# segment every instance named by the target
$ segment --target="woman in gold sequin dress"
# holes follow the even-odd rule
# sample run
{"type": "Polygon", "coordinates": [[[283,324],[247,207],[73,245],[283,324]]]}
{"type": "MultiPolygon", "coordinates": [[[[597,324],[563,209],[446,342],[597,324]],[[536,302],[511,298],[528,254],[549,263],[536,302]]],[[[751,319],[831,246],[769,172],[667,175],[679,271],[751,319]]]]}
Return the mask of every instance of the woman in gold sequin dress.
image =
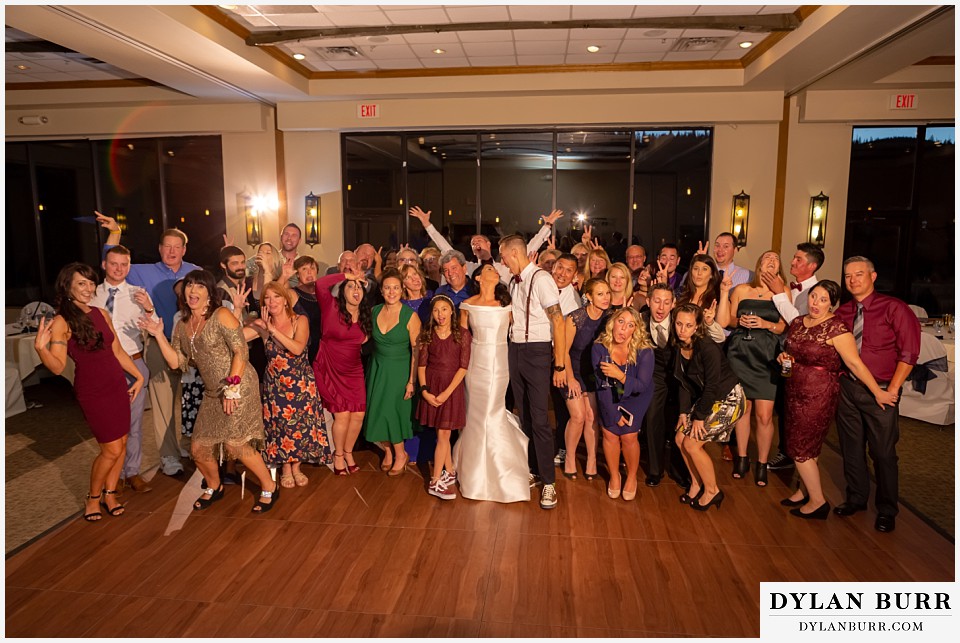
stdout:
{"type": "Polygon", "coordinates": [[[171,341],[167,341],[163,333],[162,322],[141,318],[140,326],[155,338],[170,368],[184,370],[192,362],[198,368],[206,386],[193,433],[191,455],[209,485],[194,505],[194,510],[201,510],[223,497],[223,486],[219,476],[218,461],[230,458],[239,459],[259,481],[262,491],[253,511],[258,514],[269,511],[276,502],[280,486],[273,481],[260,453],[264,445],[264,432],[257,374],[248,361],[248,350],[239,322],[229,310],[221,307],[220,297],[213,275],[204,270],[196,270],[186,274],[180,305],[183,317],[174,327],[171,341]]]}

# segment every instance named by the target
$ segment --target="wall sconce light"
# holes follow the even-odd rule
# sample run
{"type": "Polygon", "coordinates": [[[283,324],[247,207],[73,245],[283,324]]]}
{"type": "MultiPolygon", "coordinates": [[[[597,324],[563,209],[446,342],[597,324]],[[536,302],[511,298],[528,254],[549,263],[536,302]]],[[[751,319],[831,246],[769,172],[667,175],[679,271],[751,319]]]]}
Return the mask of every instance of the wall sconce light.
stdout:
{"type": "Polygon", "coordinates": [[[320,197],[316,195],[311,191],[305,198],[305,237],[306,242],[311,248],[320,242],[320,197]]]}
{"type": "Polygon", "coordinates": [[[827,222],[829,199],[822,191],[816,196],[811,197],[809,209],[808,241],[820,247],[825,246],[825,230],[827,222]]]}
{"type": "Polygon", "coordinates": [[[262,242],[262,227],[260,213],[254,201],[254,198],[248,193],[242,192],[237,195],[238,201],[238,210],[242,213],[246,232],[246,241],[248,245],[252,247],[258,245],[262,242]]]}
{"type": "Polygon", "coordinates": [[[742,190],[739,194],[733,196],[732,208],[731,231],[735,238],[738,248],[747,246],[747,232],[749,216],[750,202],[750,196],[742,190]]]}

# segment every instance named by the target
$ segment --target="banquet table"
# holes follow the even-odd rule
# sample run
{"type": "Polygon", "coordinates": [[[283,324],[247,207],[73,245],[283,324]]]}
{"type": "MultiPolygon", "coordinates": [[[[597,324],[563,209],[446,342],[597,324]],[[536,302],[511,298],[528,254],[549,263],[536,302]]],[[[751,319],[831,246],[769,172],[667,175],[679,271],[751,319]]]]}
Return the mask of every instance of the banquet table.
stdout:
{"type": "Polygon", "coordinates": [[[899,411],[900,415],[939,425],[946,425],[954,422],[955,406],[955,350],[954,335],[942,328],[942,337],[937,337],[935,328],[931,326],[922,326],[920,354],[915,371],[925,366],[934,377],[926,382],[926,389],[922,392],[917,390],[912,382],[905,382],[902,392],[899,411]]]}
{"type": "MultiPolygon", "coordinates": [[[[23,400],[23,386],[39,383],[39,372],[42,363],[34,347],[36,333],[20,333],[14,324],[7,324],[6,328],[5,347],[5,406],[6,418],[26,410],[23,400]]],[[[67,356],[65,368],[61,375],[72,383],[74,376],[74,361],[67,356]]]]}

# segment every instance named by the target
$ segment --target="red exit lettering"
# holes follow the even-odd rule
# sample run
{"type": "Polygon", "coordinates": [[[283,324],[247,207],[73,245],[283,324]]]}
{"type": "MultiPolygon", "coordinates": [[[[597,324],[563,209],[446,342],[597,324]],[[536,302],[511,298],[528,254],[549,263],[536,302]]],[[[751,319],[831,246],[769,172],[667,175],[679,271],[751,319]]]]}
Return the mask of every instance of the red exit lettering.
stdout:
{"type": "Polygon", "coordinates": [[[891,109],[902,110],[908,110],[917,109],[918,104],[917,95],[915,94],[899,94],[891,96],[890,107],[891,109]]]}
{"type": "Polygon", "coordinates": [[[378,104],[358,104],[358,118],[379,118],[378,104]]]}

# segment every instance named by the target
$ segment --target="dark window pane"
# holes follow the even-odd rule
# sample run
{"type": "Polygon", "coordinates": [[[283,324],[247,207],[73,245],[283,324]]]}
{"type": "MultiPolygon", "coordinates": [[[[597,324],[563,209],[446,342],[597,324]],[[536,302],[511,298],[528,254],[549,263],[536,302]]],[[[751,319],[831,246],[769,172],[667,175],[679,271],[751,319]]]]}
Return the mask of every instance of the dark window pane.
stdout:
{"type": "Polygon", "coordinates": [[[955,226],[955,136],[954,127],[927,127],[921,151],[917,191],[917,219],[914,248],[922,249],[922,256],[911,262],[910,282],[911,286],[910,301],[924,307],[929,315],[935,316],[954,312],[955,226]]]}
{"type": "MultiPolygon", "coordinates": [[[[502,132],[481,134],[481,232],[488,235],[496,244],[496,238],[514,233],[532,234],[539,230],[538,217],[551,211],[553,199],[553,132],[502,132]]],[[[462,244],[466,234],[468,243],[471,231],[465,228],[462,233],[454,226],[454,238],[462,244]]]]}
{"type": "Polygon", "coordinates": [[[912,207],[913,184],[917,149],[917,127],[885,128],[865,127],[853,129],[853,138],[848,203],[848,209],[852,211],[870,211],[908,209],[912,207]]]}
{"type": "Polygon", "coordinates": [[[346,176],[347,185],[346,198],[346,208],[351,209],[379,209],[402,208],[403,191],[402,187],[402,156],[401,137],[397,135],[350,135],[345,138],[346,176]]]}
{"type": "Polygon", "coordinates": [[[5,259],[6,279],[6,301],[8,306],[22,306],[29,302],[41,299],[41,285],[39,255],[37,247],[30,174],[27,162],[27,143],[10,143],[6,145],[5,210],[6,255],[5,259]]]}

